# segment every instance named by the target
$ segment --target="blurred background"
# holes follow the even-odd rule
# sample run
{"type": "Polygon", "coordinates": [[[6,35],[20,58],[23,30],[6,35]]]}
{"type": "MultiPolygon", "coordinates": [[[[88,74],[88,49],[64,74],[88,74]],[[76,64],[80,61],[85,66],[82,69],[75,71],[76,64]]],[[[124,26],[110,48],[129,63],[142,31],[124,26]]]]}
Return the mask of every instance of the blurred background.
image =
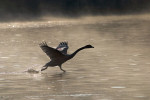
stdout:
{"type": "Polygon", "coordinates": [[[0,3],[0,19],[1,21],[6,20],[25,19],[24,20],[27,18],[34,18],[32,19],[38,18],[45,15],[49,15],[57,17],[76,17],[90,15],[98,15],[117,14],[133,14],[149,12],[150,10],[150,1],[148,0],[12,0],[7,0],[3,1],[1,0],[0,3]]]}

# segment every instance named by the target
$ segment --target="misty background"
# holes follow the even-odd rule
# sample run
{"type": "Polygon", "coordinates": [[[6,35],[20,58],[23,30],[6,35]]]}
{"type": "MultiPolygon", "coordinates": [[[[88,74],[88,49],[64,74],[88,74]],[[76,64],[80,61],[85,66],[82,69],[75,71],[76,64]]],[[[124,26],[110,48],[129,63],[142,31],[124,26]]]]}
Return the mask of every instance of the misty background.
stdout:
{"type": "Polygon", "coordinates": [[[38,18],[45,15],[61,16],[68,17],[75,17],[89,15],[98,15],[117,14],[133,14],[146,12],[150,11],[150,1],[148,0],[1,0],[0,3],[0,21],[5,20],[12,19],[10,20],[19,19],[34,18],[38,18]]]}
{"type": "Polygon", "coordinates": [[[0,100],[101,100],[150,100],[150,50],[150,13],[149,15],[150,7],[150,0],[0,0],[0,100]],[[87,49],[80,52],[72,59],[62,65],[63,69],[68,72],[64,73],[57,67],[50,67],[46,70],[42,72],[40,70],[50,60],[38,45],[45,40],[50,47],[57,47],[60,42],[64,41],[68,41],[69,48],[68,50],[68,54],[72,53],[85,45],[90,44],[95,47],[92,49],[87,49]]]}

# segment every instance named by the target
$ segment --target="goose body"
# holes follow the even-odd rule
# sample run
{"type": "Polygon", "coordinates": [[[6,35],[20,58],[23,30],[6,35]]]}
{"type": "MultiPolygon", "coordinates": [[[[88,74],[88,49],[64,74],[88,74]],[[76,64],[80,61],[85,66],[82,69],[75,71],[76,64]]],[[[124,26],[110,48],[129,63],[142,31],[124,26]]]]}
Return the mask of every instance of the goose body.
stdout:
{"type": "Polygon", "coordinates": [[[89,45],[84,46],[78,49],[73,53],[71,54],[67,54],[67,51],[69,47],[68,48],[68,43],[66,42],[61,42],[56,49],[48,46],[46,42],[42,42],[40,45],[41,49],[48,55],[51,60],[51,61],[47,63],[42,67],[41,71],[45,70],[49,67],[59,66],[61,70],[65,72],[66,71],[62,69],[62,64],[66,62],[66,61],[71,59],[72,58],[80,51],[87,48],[94,48],[93,46],[89,45]]]}

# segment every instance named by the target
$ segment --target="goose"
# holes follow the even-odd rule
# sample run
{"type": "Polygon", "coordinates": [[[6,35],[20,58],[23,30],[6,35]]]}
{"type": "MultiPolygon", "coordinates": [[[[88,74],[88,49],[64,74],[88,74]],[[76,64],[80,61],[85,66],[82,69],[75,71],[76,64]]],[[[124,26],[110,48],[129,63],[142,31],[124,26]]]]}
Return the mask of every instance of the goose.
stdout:
{"type": "Polygon", "coordinates": [[[66,61],[71,59],[72,58],[80,51],[87,48],[95,48],[91,45],[87,45],[82,47],[78,49],[74,52],[71,54],[67,54],[67,51],[69,47],[68,46],[68,42],[60,42],[60,43],[57,48],[53,48],[48,46],[46,42],[43,42],[39,44],[41,49],[44,51],[51,60],[52,61],[50,61],[43,66],[41,70],[42,71],[46,70],[48,67],[52,67],[59,66],[60,70],[62,70],[64,73],[65,71],[66,70],[62,69],[62,64],[66,62],[66,61]]]}

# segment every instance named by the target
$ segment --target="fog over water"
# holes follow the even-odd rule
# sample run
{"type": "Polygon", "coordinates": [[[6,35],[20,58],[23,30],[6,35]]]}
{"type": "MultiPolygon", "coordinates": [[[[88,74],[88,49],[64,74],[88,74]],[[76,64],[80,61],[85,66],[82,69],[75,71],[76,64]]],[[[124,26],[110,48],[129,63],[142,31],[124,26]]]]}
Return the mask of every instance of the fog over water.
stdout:
{"type": "Polygon", "coordinates": [[[139,14],[148,12],[149,14],[150,8],[150,1],[148,0],[60,0],[16,0],[6,0],[4,1],[0,1],[0,22],[11,21],[23,20],[27,21],[38,20],[42,17],[47,15],[55,17],[64,17],[73,18],[90,15],[108,15],[115,14],[119,15],[134,14],[139,14]]]}
{"type": "Polygon", "coordinates": [[[150,98],[149,94],[150,94],[150,52],[149,54],[150,48],[150,14],[140,14],[138,15],[126,15],[118,16],[120,15],[99,16],[101,15],[93,16],[88,16],[73,18],[60,18],[45,16],[41,17],[40,20],[0,22],[0,100],[70,100],[138,100],[147,100],[150,98]],[[42,72],[36,73],[29,73],[28,69],[39,71],[43,65],[49,61],[49,59],[43,52],[40,48],[38,44],[45,40],[50,47],[56,47],[62,41],[68,41],[69,45],[69,49],[68,52],[71,53],[77,49],[85,45],[90,44],[96,48],[91,49],[87,49],[80,52],[71,60],[68,61],[61,66],[68,72],[64,73],[57,67],[50,67],[46,70],[42,72]]]}

